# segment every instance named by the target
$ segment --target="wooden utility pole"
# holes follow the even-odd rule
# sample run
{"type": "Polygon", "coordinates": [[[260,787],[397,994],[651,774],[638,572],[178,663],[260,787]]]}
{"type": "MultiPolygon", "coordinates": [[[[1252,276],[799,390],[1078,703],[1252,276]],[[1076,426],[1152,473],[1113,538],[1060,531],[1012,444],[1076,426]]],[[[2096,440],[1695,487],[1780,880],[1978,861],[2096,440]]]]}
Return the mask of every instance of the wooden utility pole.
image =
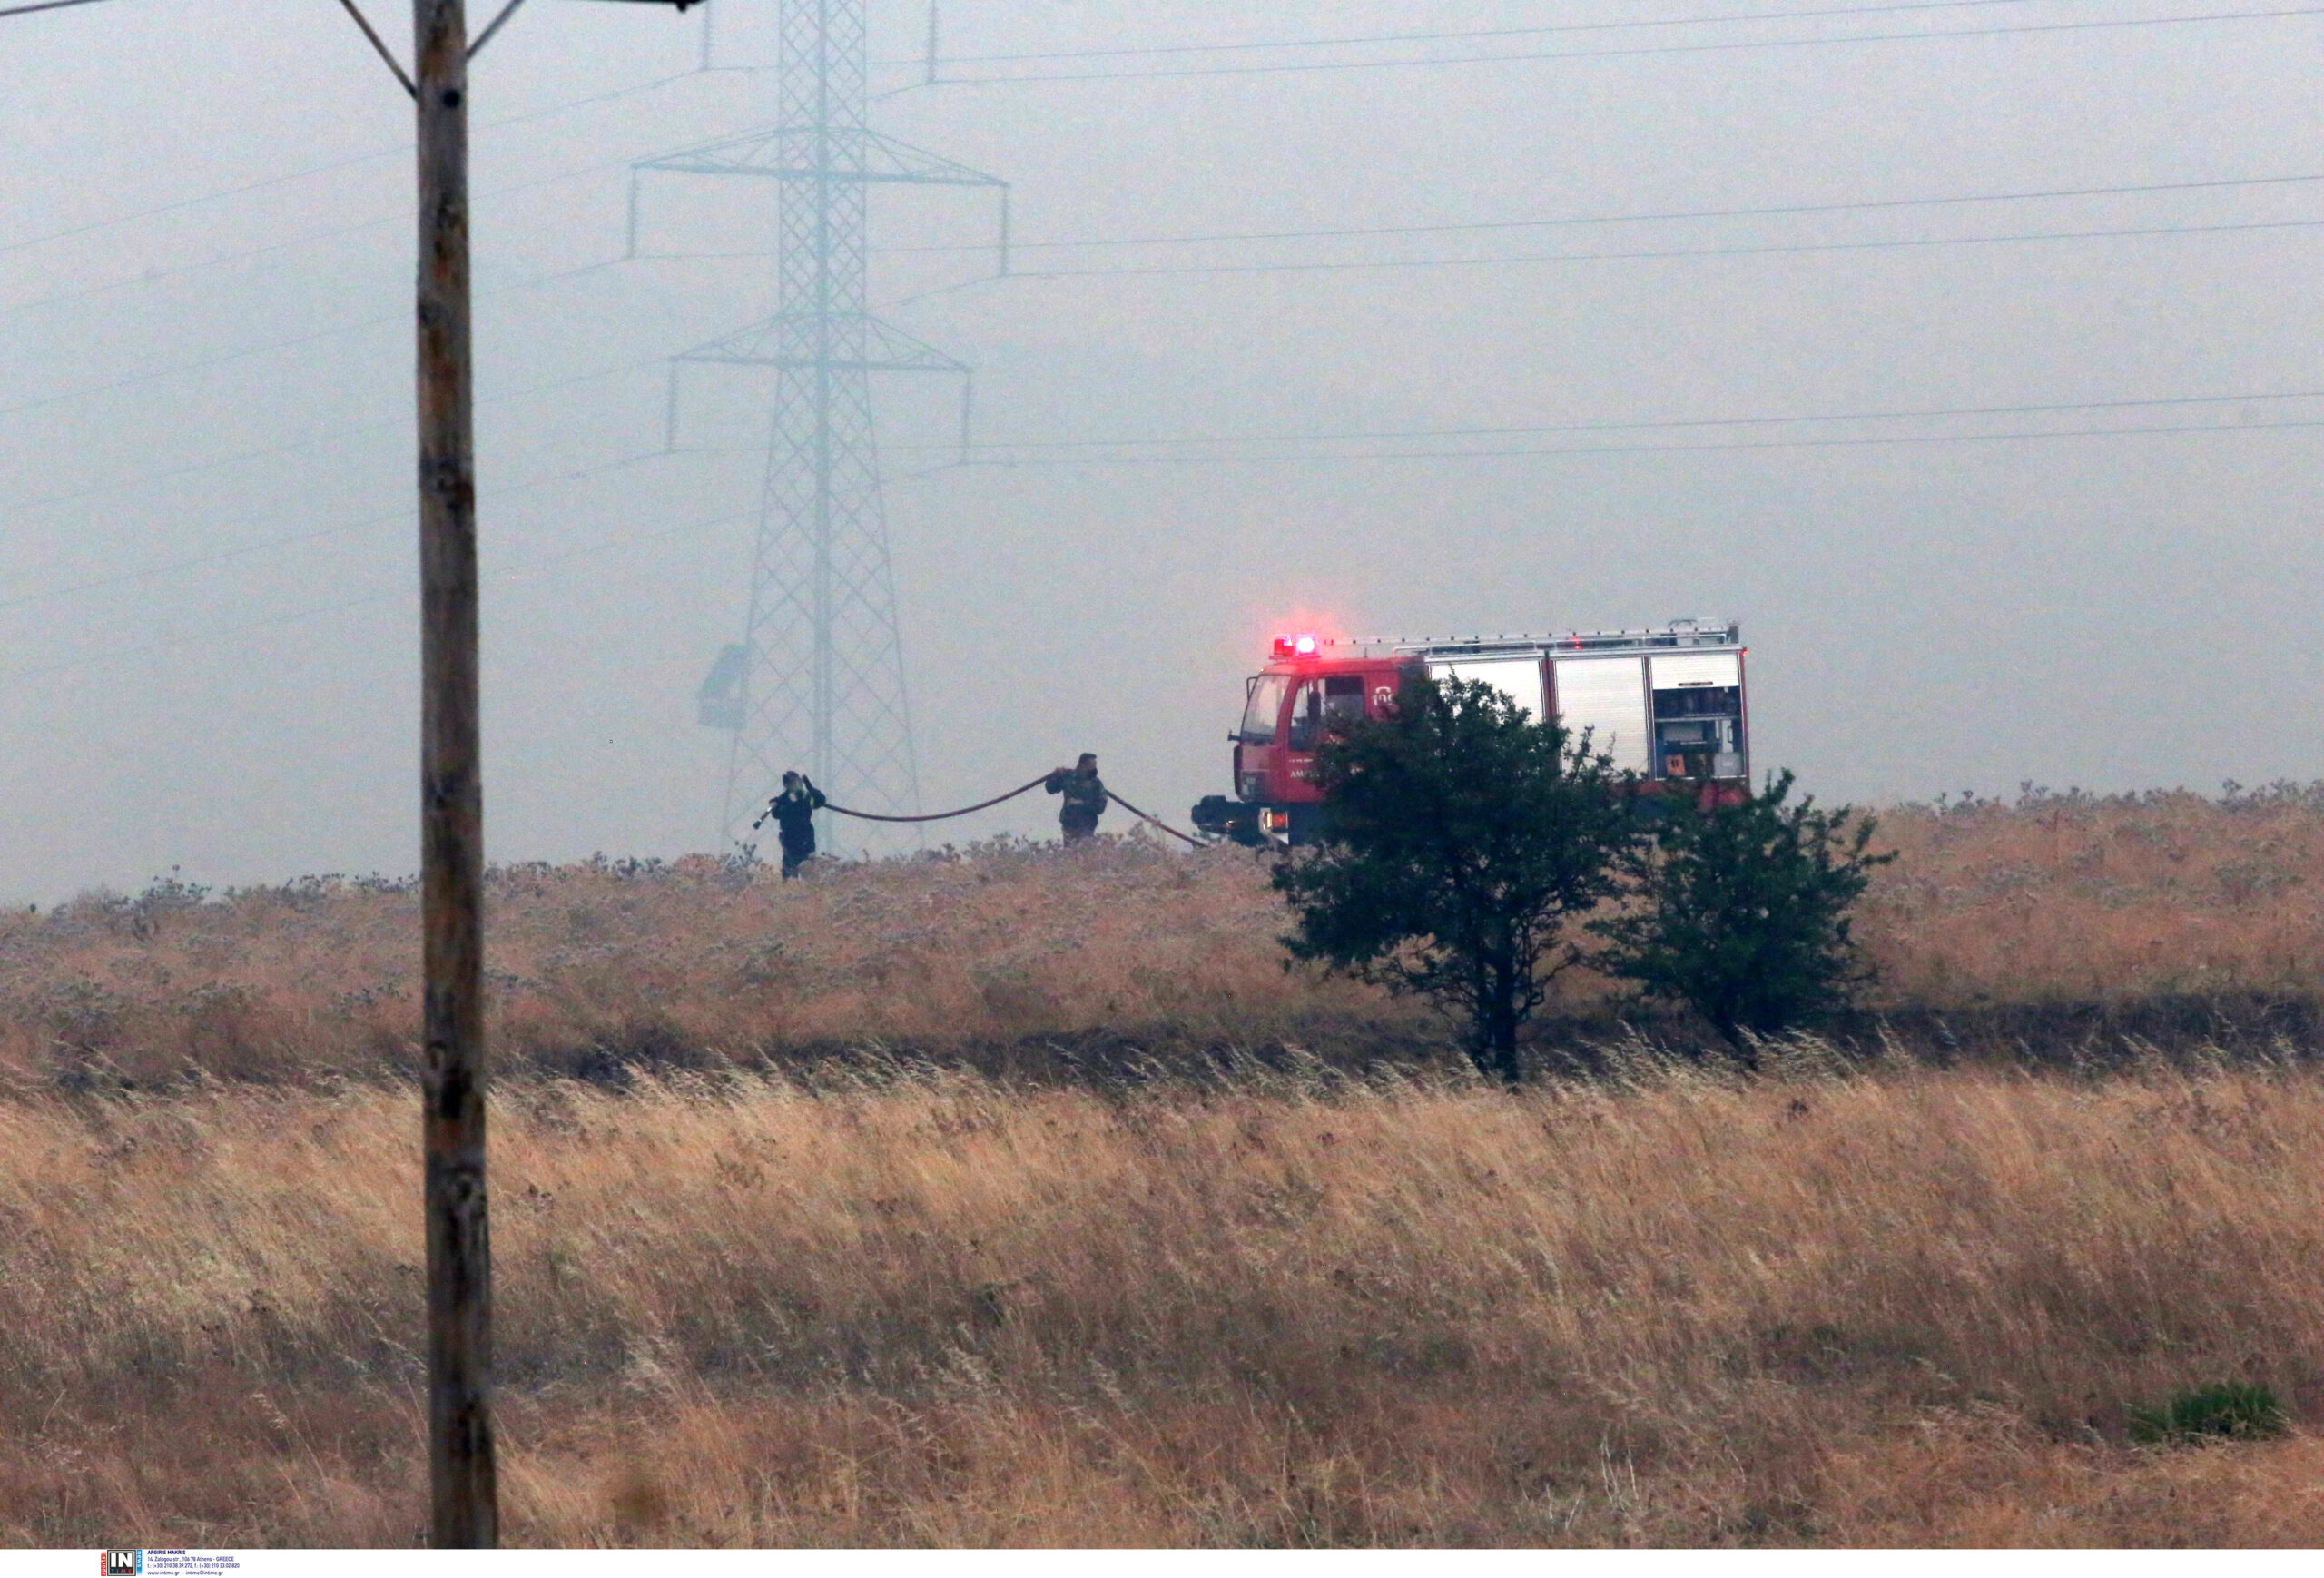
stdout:
{"type": "MultiPolygon", "coordinates": [[[[491,1289],[487,1188],[482,922],[484,859],[480,764],[478,553],[474,463],[468,164],[468,59],[507,23],[525,0],[506,0],[470,46],[462,0],[413,0],[413,69],[408,74],[355,0],[340,3],[416,104],[419,208],[416,308],[419,520],[421,596],[421,836],[425,1066],[423,1129],[433,1544],[441,1547],[495,1547],[498,1531],[490,1364],[491,1289]]],[[[0,18],[88,4],[95,0],[0,0],[0,18]]],[[[684,11],[694,0],[630,0],[684,11]]]]}
{"type": "Polygon", "coordinates": [[[497,1511],[490,1386],[491,1274],[487,1195],[482,920],[484,866],[478,686],[478,584],[472,413],[467,88],[468,46],[462,0],[413,0],[419,190],[417,345],[422,704],[422,907],[426,1052],[424,1136],[433,1544],[440,1548],[497,1545],[497,1511]]]}
{"type": "MultiPolygon", "coordinates": [[[[497,1542],[497,1481],[491,1406],[491,1264],[487,1215],[482,927],[484,859],[480,763],[478,551],[472,408],[470,252],[468,178],[468,70],[469,60],[515,14],[524,0],[507,0],[470,45],[462,0],[413,0],[413,69],[408,74],[354,0],[340,2],[416,104],[418,167],[417,373],[419,529],[421,594],[421,845],[425,1065],[423,1129],[432,1534],[436,1547],[494,1547],[497,1542]]],[[[694,0],[631,0],[684,10],[694,0]]]]}

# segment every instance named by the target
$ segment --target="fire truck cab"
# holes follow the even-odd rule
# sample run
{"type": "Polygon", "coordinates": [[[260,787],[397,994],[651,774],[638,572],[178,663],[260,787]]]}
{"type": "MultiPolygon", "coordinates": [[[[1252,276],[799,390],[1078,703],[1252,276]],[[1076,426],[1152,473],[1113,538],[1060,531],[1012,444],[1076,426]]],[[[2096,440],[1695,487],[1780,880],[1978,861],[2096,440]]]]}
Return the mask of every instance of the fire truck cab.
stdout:
{"type": "Polygon", "coordinates": [[[1277,636],[1266,666],[1247,681],[1244,714],[1233,735],[1233,796],[1207,795],[1192,812],[1198,829],[1246,843],[1305,843],[1315,837],[1324,799],[1312,776],[1316,747],[1344,724],[1388,712],[1407,671],[1491,683],[1536,718],[1553,715],[1569,731],[1588,731],[1591,744],[1649,795],[1683,792],[1716,801],[1745,793],[1749,774],[1745,656],[1738,624],[1679,619],[1662,628],[1492,636],[1324,638],[1310,635],[1277,636]]]}

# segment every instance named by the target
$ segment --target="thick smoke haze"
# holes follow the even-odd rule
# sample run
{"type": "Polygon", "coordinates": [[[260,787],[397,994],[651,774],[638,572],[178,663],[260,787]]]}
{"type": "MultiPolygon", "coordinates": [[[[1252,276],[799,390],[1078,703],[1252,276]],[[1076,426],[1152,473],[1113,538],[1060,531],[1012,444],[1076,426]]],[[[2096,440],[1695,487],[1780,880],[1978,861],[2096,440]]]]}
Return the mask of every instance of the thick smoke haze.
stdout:
{"type": "MultiPolygon", "coordinates": [[[[976,465],[954,467],[958,389],[934,378],[881,386],[891,526],[925,803],[965,804],[1092,749],[1118,791],[1168,816],[1227,786],[1226,732],[1274,631],[1497,632],[1735,616],[1750,642],[1755,759],[1827,797],[1875,801],[2038,783],[2109,789],[2324,775],[2324,709],[2306,650],[2324,582],[2313,526],[2324,399],[2314,264],[2324,213],[2317,16],[2084,26],[2240,9],[2219,0],[2048,0],[1928,7],[1380,0],[943,5],[944,76],[1050,78],[925,85],[926,4],[872,5],[878,126],[1011,182],[1015,278],[993,281],[995,204],[982,192],[877,196],[873,298],[883,313],[975,366],[976,465]],[[1330,48],[1094,54],[1301,38],[1546,30],[1330,48]],[[2194,189],[1833,211],[1827,205],[2232,182],[2194,189]],[[1770,208],[1790,213],[1494,229],[1423,228],[1770,208]],[[1046,243],[1322,231],[1337,236],[1071,247],[1046,243]]],[[[168,872],[233,884],[416,864],[416,590],[410,476],[410,105],[336,5],[118,0],[0,24],[0,783],[12,830],[0,897],[44,902],[168,872]]],[[[715,846],[727,737],[695,723],[694,688],[742,620],[768,417],[768,381],[749,370],[688,370],[667,447],[668,358],[772,311],[774,191],[756,182],[649,179],[638,200],[639,259],[625,261],[631,161],[772,123],[773,0],[714,0],[709,71],[701,11],[531,0],[479,60],[473,85],[488,840],[499,861],[681,853],[715,846]]],[[[939,835],[1052,831],[1055,802],[1035,796],[939,835]]],[[[399,49],[409,8],[369,7],[399,49]]]]}

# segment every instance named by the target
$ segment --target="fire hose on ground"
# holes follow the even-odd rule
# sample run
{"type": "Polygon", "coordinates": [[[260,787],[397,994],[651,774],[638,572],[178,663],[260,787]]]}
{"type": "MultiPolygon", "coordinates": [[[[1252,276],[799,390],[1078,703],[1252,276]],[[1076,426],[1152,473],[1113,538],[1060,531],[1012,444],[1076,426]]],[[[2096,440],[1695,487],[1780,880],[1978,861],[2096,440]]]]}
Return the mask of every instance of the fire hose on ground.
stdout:
{"type": "MultiPolygon", "coordinates": [[[[877,814],[852,809],[826,801],[824,808],[842,815],[871,822],[896,824],[925,824],[958,818],[997,805],[1045,785],[1052,774],[1044,774],[1021,785],[971,805],[941,813],[909,815],[877,814]]],[[[1106,797],[1137,817],[1194,848],[1209,847],[1205,842],[1168,825],[1108,790],[1106,797]]],[[[767,814],[763,813],[753,824],[753,830],[764,823],[767,814]]]]}

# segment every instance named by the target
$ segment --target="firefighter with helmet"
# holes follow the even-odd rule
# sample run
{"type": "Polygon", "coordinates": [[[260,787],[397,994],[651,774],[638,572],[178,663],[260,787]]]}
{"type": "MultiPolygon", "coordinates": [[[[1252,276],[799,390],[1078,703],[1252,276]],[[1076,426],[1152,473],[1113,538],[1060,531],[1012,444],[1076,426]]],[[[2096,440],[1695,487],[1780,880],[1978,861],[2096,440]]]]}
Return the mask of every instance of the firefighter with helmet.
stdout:
{"type": "Polygon", "coordinates": [[[782,856],[782,876],[786,881],[798,875],[801,866],[816,853],[816,841],[812,817],[828,804],[824,795],[804,775],[793,770],[783,774],[783,790],[771,800],[766,810],[753,824],[754,829],[771,817],[776,821],[782,856]]]}
{"type": "Polygon", "coordinates": [[[1097,833],[1098,819],[1105,810],[1108,794],[1098,773],[1096,754],[1083,752],[1074,768],[1058,768],[1044,781],[1047,793],[1063,796],[1059,818],[1064,841],[1068,844],[1086,841],[1097,833]]]}

